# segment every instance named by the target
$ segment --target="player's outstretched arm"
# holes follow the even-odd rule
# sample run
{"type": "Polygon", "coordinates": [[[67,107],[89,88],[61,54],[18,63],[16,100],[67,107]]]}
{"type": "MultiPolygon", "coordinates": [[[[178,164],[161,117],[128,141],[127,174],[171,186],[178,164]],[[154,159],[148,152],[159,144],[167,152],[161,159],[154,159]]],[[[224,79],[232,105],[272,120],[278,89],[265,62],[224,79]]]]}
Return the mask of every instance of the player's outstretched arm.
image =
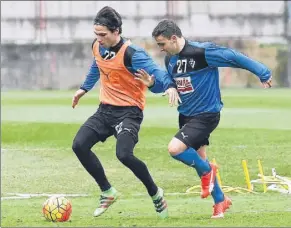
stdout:
{"type": "Polygon", "coordinates": [[[154,93],[161,93],[165,92],[168,88],[172,88],[170,87],[176,88],[176,85],[166,71],[160,66],[156,63],[153,60],[143,49],[139,49],[141,50],[136,51],[132,57],[132,66],[135,72],[139,73],[138,70],[142,69],[148,73],[150,75],[154,76],[152,79],[153,85],[149,86],[149,90],[154,93]]]}
{"type": "Polygon", "coordinates": [[[153,86],[155,82],[155,78],[154,75],[151,75],[151,76],[143,69],[138,69],[135,74],[135,79],[141,81],[142,83],[148,87],[152,87],[153,86]]]}
{"type": "MultiPolygon", "coordinates": [[[[150,76],[145,70],[141,69],[136,71],[138,72],[136,73],[135,74],[136,78],[135,79],[140,81],[148,87],[152,87],[153,86],[155,81],[154,78],[155,78],[154,75],[150,76]]],[[[169,97],[169,103],[172,107],[174,105],[178,106],[180,101],[181,104],[182,102],[176,89],[177,88],[170,87],[163,93],[163,97],[164,95],[168,95],[169,97]]]]}
{"type": "Polygon", "coordinates": [[[75,107],[78,103],[80,98],[86,93],[86,91],[82,89],[80,89],[76,91],[72,99],[72,108],[76,108],[75,107]]]}
{"type": "Polygon", "coordinates": [[[91,90],[99,79],[100,78],[100,74],[99,69],[96,63],[95,59],[94,59],[84,82],[80,87],[75,93],[72,99],[72,107],[75,108],[78,103],[80,98],[87,92],[91,90]]]}
{"type": "Polygon", "coordinates": [[[263,64],[262,63],[250,58],[247,56],[233,49],[228,48],[212,44],[207,47],[205,51],[205,56],[206,60],[209,65],[209,66],[220,67],[226,67],[239,68],[247,70],[251,72],[257,76],[258,77],[265,88],[268,88],[272,86],[272,82],[271,71],[263,64]]]}

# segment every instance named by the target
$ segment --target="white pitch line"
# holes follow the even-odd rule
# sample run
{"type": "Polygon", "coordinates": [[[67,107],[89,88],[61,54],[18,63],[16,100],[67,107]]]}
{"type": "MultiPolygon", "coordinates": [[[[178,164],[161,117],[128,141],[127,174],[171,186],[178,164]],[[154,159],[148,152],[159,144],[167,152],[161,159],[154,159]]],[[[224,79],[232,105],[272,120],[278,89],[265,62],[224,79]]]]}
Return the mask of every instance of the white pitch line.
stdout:
{"type": "MultiPolygon", "coordinates": [[[[1,197],[1,201],[4,200],[23,199],[28,199],[33,198],[46,196],[47,197],[58,195],[58,196],[71,197],[88,197],[93,195],[87,194],[67,194],[57,193],[53,194],[45,193],[7,193],[7,195],[12,195],[10,196],[1,197]]],[[[170,193],[165,193],[165,196],[180,196],[178,195],[185,196],[196,196],[198,197],[200,195],[199,192],[195,193],[194,192],[190,193],[182,192],[168,192],[170,193]]],[[[137,193],[133,194],[128,195],[134,197],[139,197],[148,196],[148,194],[146,193],[137,193]]],[[[242,200],[238,198],[237,198],[234,200],[238,201],[242,200]]],[[[270,199],[266,199],[267,202],[270,199]]],[[[262,193],[261,195],[266,195],[262,193]]],[[[242,199],[244,200],[246,199],[244,198],[242,199]]],[[[264,202],[264,199],[260,199],[263,200],[264,202]]],[[[245,196],[247,196],[246,193],[245,196]]]]}
{"type": "MultiPolygon", "coordinates": [[[[179,192],[171,192],[173,193],[169,192],[171,193],[164,193],[165,196],[169,195],[168,196],[183,195],[190,195],[199,194],[197,193],[193,193],[179,192]]],[[[132,194],[132,196],[145,196],[149,194],[146,193],[135,193],[137,194],[132,194]]]]}
{"type": "Polygon", "coordinates": [[[6,148],[1,148],[1,152],[17,151],[55,151],[64,150],[68,148],[10,148],[4,149],[6,148]]]}
{"type": "MultiPolygon", "coordinates": [[[[55,195],[67,197],[87,197],[91,195],[87,194],[55,194],[41,193],[37,194],[31,193],[7,193],[7,195],[12,195],[10,196],[1,197],[1,201],[4,200],[22,199],[27,199],[39,197],[43,197],[44,196],[49,197],[55,195]]],[[[166,197],[168,195],[192,195],[195,193],[184,193],[174,192],[172,193],[165,193],[166,197]]],[[[132,196],[147,196],[147,194],[145,193],[135,193],[137,194],[132,194],[132,196]]]]}
{"type": "Polygon", "coordinates": [[[31,197],[24,197],[16,196],[12,196],[10,197],[1,197],[1,201],[4,200],[10,200],[23,199],[27,199],[31,197]]]}
{"type": "MultiPolygon", "coordinates": [[[[16,193],[6,193],[10,195],[15,195],[13,196],[5,197],[1,197],[1,201],[4,200],[14,200],[29,199],[34,197],[47,196],[60,195],[58,196],[78,197],[91,196],[87,194],[48,194],[44,193],[40,194],[36,194],[16,193]]],[[[291,212],[291,208],[287,208],[284,210],[264,210],[266,209],[258,210],[246,210],[232,211],[228,211],[227,214],[249,213],[259,213],[261,214],[275,212],[279,213],[284,212],[291,212]]],[[[174,192],[170,193],[166,193],[165,195],[191,195],[191,193],[185,193],[174,192]]],[[[137,193],[139,194],[132,194],[132,196],[147,196],[147,194],[137,193]]],[[[122,198],[118,200],[121,201],[129,201],[132,199],[122,199],[122,198]]],[[[245,197],[244,199],[238,199],[240,198],[234,200],[237,201],[245,201],[245,197]]],[[[269,199],[260,199],[260,201],[269,201],[269,199]]],[[[192,214],[192,212],[182,212],[185,214],[192,214]]],[[[200,201],[202,202],[209,203],[206,201],[200,201]]],[[[203,213],[194,213],[197,214],[205,214],[203,213]]]]}
{"type": "Polygon", "coordinates": [[[1,197],[1,202],[2,200],[19,199],[26,199],[40,197],[46,196],[47,197],[56,196],[73,197],[86,197],[90,195],[86,194],[66,194],[58,193],[54,194],[42,193],[38,194],[28,193],[6,193],[13,196],[1,197]]]}

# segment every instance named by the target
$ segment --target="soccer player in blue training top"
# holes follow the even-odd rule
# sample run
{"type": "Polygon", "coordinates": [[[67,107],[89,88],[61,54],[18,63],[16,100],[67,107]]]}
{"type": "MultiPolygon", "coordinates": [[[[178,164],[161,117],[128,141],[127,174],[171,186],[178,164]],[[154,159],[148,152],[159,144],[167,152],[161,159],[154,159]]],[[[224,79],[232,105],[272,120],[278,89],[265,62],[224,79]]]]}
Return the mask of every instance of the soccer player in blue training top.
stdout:
{"type": "MultiPolygon", "coordinates": [[[[229,208],[232,203],[230,199],[224,195],[216,179],[216,166],[208,162],[206,158],[206,146],[209,145],[209,138],[212,131],[217,127],[220,120],[220,112],[223,106],[221,99],[219,84],[219,74],[218,67],[229,67],[245,69],[258,76],[265,88],[271,87],[271,72],[266,66],[232,49],[216,45],[210,42],[203,43],[186,40],[182,35],[180,28],[171,20],[162,20],[155,28],[152,33],[161,51],[166,52],[165,63],[166,68],[171,78],[175,81],[179,95],[182,101],[178,107],[179,117],[179,125],[180,129],[170,142],[168,146],[168,150],[171,156],[189,166],[194,167],[201,178],[201,197],[204,198],[211,194],[214,200],[213,213],[212,218],[220,218],[224,217],[224,212],[229,208]]],[[[148,82],[151,75],[144,73],[137,75],[141,81],[148,82]]]]}
{"type": "Polygon", "coordinates": [[[150,81],[151,86],[150,90],[155,93],[159,93],[164,92],[169,95],[169,103],[176,104],[179,96],[172,80],[167,76],[167,72],[157,65],[147,53],[143,49],[131,44],[131,42],[121,37],[122,27],[122,19],[118,12],[110,7],[104,7],[97,14],[94,21],[94,31],[96,38],[92,45],[92,50],[94,57],[92,65],[84,82],[74,95],[72,101],[73,109],[78,103],[80,98],[93,88],[93,87],[100,78],[100,105],[96,112],[81,126],[74,139],[72,148],[81,163],[91,176],[95,179],[101,190],[100,204],[94,213],[94,216],[99,216],[107,210],[110,205],[117,200],[117,191],[109,182],[106,176],[101,162],[91,150],[94,145],[99,142],[105,142],[108,137],[114,135],[116,139],[116,156],[125,166],[131,170],[134,174],[144,185],[154,204],[157,214],[163,218],[168,216],[167,204],[164,198],[163,189],[158,187],[152,178],[147,168],[146,164],[136,157],[133,152],[135,146],[138,141],[138,134],[143,118],[143,111],[145,107],[145,94],[148,87],[135,78],[135,73],[140,72],[147,72],[156,76],[150,81]]]}

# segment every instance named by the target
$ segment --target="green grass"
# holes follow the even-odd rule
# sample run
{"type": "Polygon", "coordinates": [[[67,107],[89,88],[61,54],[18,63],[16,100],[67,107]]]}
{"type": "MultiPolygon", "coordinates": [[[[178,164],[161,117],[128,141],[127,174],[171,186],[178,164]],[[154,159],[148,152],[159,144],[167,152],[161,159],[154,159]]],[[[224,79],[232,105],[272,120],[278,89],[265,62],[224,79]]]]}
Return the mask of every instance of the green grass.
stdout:
{"type": "MultiPolygon", "coordinates": [[[[224,95],[223,93],[224,103],[228,108],[233,108],[237,107],[244,108],[281,108],[291,108],[291,92],[287,90],[274,89],[272,90],[261,90],[259,94],[257,90],[252,89],[244,90],[238,89],[238,92],[234,90],[226,91],[224,95]],[[256,99],[252,96],[260,95],[256,99]],[[233,94],[235,91],[235,97],[233,94]]],[[[61,91],[58,96],[52,93],[37,91],[33,95],[30,91],[19,95],[19,92],[16,92],[16,95],[12,95],[9,93],[2,93],[2,97],[1,99],[2,105],[9,106],[13,106],[18,105],[20,106],[33,105],[39,106],[40,105],[65,105],[70,106],[73,92],[69,92],[65,93],[61,91]]],[[[164,105],[167,101],[166,97],[161,97],[161,95],[149,94],[147,101],[147,105],[152,106],[157,106],[164,105]]],[[[81,100],[80,105],[96,105],[96,103],[98,98],[96,93],[91,92],[83,99],[81,100]]]]}
{"type": "MultiPolygon", "coordinates": [[[[233,205],[223,220],[210,220],[213,202],[211,197],[203,201],[197,194],[181,195],[173,195],[169,193],[184,193],[190,186],[199,184],[199,180],[194,170],[170,158],[167,152],[167,145],[177,130],[177,114],[175,108],[168,107],[166,98],[162,98],[158,95],[148,95],[149,101],[145,111],[145,116],[140,133],[140,141],[135,149],[135,154],[145,162],[158,185],[164,188],[168,200],[170,217],[164,220],[157,219],[153,206],[143,186],[128,169],[121,164],[115,156],[115,138],[110,138],[103,144],[97,144],[93,149],[102,162],[109,180],[119,191],[122,197],[105,214],[98,218],[91,216],[97,204],[100,192],[94,181],[83,168],[71,150],[72,140],[80,126],[96,109],[98,102],[97,93],[92,92],[86,95],[76,110],[70,108],[71,97],[74,91],[44,91],[26,92],[17,91],[2,93],[2,113],[1,197],[10,197],[9,193],[65,193],[70,194],[79,193],[88,194],[87,197],[68,197],[74,206],[70,222],[56,224],[45,221],[41,214],[41,207],[46,197],[16,200],[2,200],[1,205],[1,227],[32,227],[77,226],[81,227],[110,226],[225,226],[246,226],[250,227],[267,226],[287,226],[291,224],[291,196],[273,192],[243,195],[235,193],[229,194],[233,200],[233,205]]],[[[271,168],[276,167],[277,172],[281,175],[291,176],[290,162],[291,140],[291,94],[290,90],[256,90],[223,90],[222,94],[225,105],[220,125],[212,135],[208,155],[210,159],[215,157],[220,166],[220,173],[224,185],[246,187],[241,164],[241,159],[247,159],[251,178],[257,179],[257,159],[262,159],[265,174],[271,174],[271,168]]],[[[262,192],[261,186],[254,186],[257,191],[262,192]]]]}

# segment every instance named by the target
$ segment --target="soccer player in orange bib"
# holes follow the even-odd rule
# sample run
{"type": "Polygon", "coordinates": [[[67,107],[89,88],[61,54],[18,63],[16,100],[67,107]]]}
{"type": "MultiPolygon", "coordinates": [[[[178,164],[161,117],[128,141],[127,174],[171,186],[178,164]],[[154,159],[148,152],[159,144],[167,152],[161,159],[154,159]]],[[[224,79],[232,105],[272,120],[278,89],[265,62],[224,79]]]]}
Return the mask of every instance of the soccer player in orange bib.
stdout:
{"type": "Polygon", "coordinates": [[[101,190],[100,204],[94,212],[94,216],[98,216],[105,212],[117,199],[117,191],[109,182],[106,176],[101,162],[91,150],[94,145],[99,142],[104,142],[109,137],[114,135],[116,139],[116,155],[119,160],[134,173],[135,176],[143,183],[152,199],[157,213],[160,217],[164,218],[168,216],[167,204],[164,198],[164,194],[163,189],[157,186],[150,174],[145,163],[134,156],[133,151],[135,146],[138,141],[138,134],[143,118],[143,112],[145,105],[145,93],[148,85],[150,90],[155,93],[165,92],[169,97],[169,103],[174,104],[178,104],[179,97],[174,83],[163,69],[155,63],[152,59],[142,48],[135,46],[128,40],[121,37],[122,27],[122,19],[118,13],[110,7],[105,7],[98,12],[94,21],[94,31],[96,38],[92,45],[92,50],[94,59],[86,78],[80,88],[73,97],[72,104],[73,109],[77,105],[80,98],[90,90],[91,90],[98,80],[100,80],[100,105],[96,112],[81,126],[74,139],[72,148],[81,163],[91,176],[95,179],[101,190]],[[138,79],[138,75],[146,71],[150,76],[144,83],[138,79]]]}

